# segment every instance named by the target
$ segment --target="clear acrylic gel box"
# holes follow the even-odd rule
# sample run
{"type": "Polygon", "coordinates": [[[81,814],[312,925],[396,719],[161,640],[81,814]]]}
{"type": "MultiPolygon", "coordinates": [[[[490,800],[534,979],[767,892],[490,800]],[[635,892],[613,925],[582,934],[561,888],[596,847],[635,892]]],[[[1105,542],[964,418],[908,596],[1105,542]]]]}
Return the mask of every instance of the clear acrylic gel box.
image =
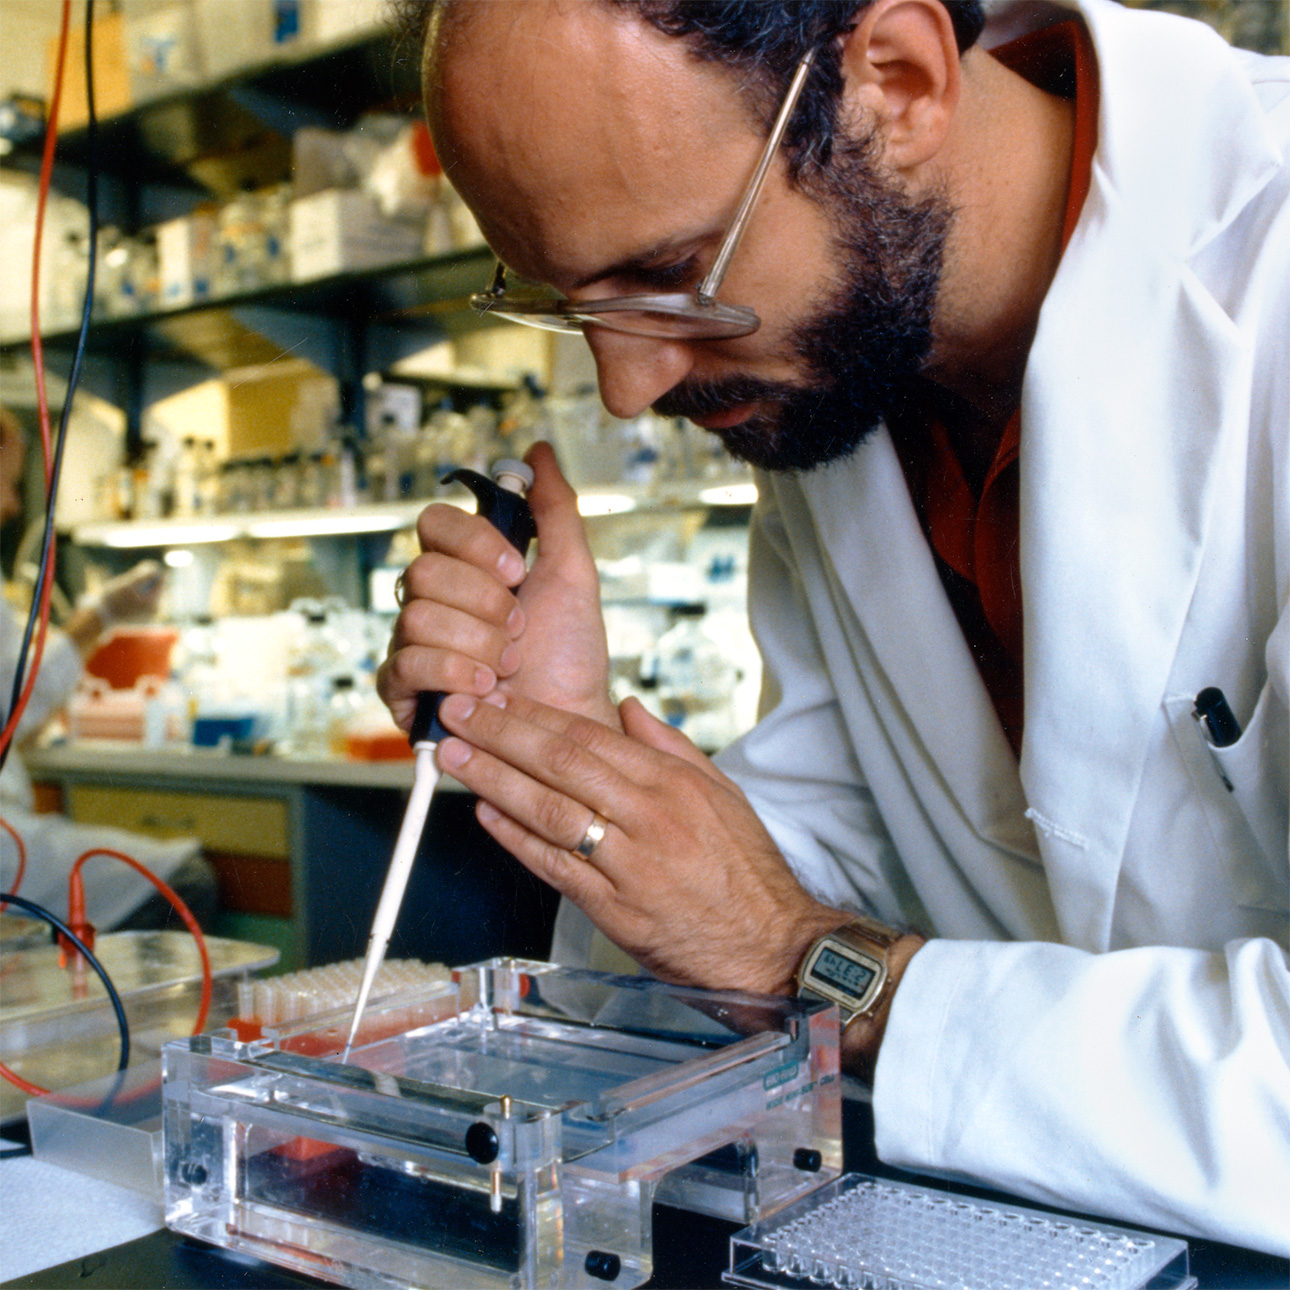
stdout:
{"type": "MultiPolygon", "coordinates": [[[[116,1016],[101,981],[89,967],[60,967],[60,952],[45,933],[41,943],[6,952],[0,987],[0,1060],[32,1083],[54,1090],[73,1089],[112,1070],[120,1044],[116,1016]]],[[[187,931],[119,931],[99,935],[95,952],[119,993],[128,1020],[133,1064],[159,1057],[164,1042],[188,1034],[198,1014],[202,987],[202,966],[197,946],[187,931]]],[[[237,1013],[239,984],[276,962],[279,953],[273,948],[209,936],[205,938],[212,971],[212,996],[205,1027],[222,1027],[237,1013]]],[[[0,1082],[0,1121],[20,1119],[28,1096],[7,1082],[0,1082]]]]}
{"type": "Polygon", "coordinates": [[[755,1221],[806,1195],[841,1172],[837,1009],[817,1002],[712,992],[513,960],[495,960],[455,971],[454,982],[428,986],[370,1007],[348,1065],[340,1061],[350,1013],[281,1026],[252,1041],[205,1035],[166,1045],[163,1081],[166,1222],[175,1231],[346,1286],[486,1288],[637,1286],[650,1278],[653,1201],[741,1223],[755,1221]]]}
{"type": "Polygon", "coordinates": [[[1059,1216],[1009,1204],[985,1201],[924,1187],[850,1173],[731,1238],[729,1271],[723,1274],[725,1284],[755,1290],[1195,1290],[1197,1283],[1188,1273],[1188,1246],[1181,1239],[1059,1216]]]}

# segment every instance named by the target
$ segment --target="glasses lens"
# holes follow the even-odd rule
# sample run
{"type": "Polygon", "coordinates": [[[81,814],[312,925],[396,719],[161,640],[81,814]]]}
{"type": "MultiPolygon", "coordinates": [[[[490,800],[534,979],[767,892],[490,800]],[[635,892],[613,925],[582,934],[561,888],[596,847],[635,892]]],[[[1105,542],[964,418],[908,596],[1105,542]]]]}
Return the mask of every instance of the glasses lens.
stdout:
{"type": "Polygon", "coordinates": [[[578,303],[548,299],[528,299],[480,294],[471,298],[472,308],[531,326],[558,331],[580,331],[593,327],[658,339],[728,339],[750,334],[761,325],[756,313],[748,308],[717,303],[703,304],[691,295],[639,295],[578,303]]]}
{"type": "Polygon", "coordinates": [[[696,305],[693,313],[681,314],[644,309],[625,310],[602,313],[586,313],[581,315],[584,329],[592,326],[608,330],[660,339],[727,339],[747,335],[757,329],[759,321],[751,311],[740,311],[740,317],[712,313],[696,305]]]}

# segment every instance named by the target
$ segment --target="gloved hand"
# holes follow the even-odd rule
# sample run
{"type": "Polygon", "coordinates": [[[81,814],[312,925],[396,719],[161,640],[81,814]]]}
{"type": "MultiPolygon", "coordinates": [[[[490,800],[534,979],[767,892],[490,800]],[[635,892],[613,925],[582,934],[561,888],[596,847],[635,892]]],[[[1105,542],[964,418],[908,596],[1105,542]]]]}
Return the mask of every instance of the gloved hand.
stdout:
{"type": "Polygon", "coordinates": [[[164,582],[164,570],[156,560],[144,560],[127,572],[112,579],[104,584],[92,606],[97,612],[105,628],[119,622],[140,620],[150,618],[155,614],[164,582]]]}

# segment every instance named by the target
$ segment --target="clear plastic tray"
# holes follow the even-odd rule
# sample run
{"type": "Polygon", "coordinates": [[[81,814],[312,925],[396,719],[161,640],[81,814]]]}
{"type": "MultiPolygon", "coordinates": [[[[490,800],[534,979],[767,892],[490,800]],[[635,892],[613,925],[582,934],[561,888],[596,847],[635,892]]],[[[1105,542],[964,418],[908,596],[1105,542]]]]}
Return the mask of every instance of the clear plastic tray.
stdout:
{"type": "MultiPolygon", "coordinates": [[[[29,1081],[47,1089],[66,1089],[110,1073],[118,1060],[118,1031],[115,1015],[100,979],[88,966],[77,972],[59,965],[59,949],[45,937],[44,943],[5,953],[5,970],[0,980],[0,1060],[29,1081]]],[[[201,991],[201,963],[195,944],[188,932],[156,931],[123,931],[100,935],[94,951],[121,996],[130,1027],[132,1064],[159,1057],[163,1043],[191,1032],[197,1014],[201,991]]],[[[237,1011],[237,982],[277,961],[277,949],[209,936],[206,940],[214,980],[207,1029],[223,1027],[237,1011]]],[[[0,1121],[20,1117],[27,1097],[8,1082],[0,1082],[0,1121]]]]}
{"type": "Polygon", "coordinates": [[[1009,1204],[988,1202],[929,1188],[850,1173],[772,1217],[731,1237],[730,1270],[722,1276],[727,1284],[759,1290],[1060,1290],[1186,1290],[1197,1285],[1189,1276],[1186,1241],[1089,1221],[1075,1220],[1009,1204]]]}
{"type": "Polygon", "coordinates": [[[26,1108],[35,1158],[145,1194],[160,1203],[163,1195],[161,1088],[161,1059],[156,1059],[72,1088],[30,1099],[26,1108]]]}

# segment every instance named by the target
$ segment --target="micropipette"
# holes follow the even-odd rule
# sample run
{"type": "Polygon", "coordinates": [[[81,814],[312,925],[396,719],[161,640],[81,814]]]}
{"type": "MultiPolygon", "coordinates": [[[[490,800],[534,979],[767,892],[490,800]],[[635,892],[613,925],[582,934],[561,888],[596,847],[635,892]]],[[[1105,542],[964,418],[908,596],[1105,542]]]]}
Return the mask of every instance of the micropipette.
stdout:
{"type": "MultiPolygon", "coordinates": [[[[376,976],[382,964],[400,910],[440,772],[435,760],[436,743],[447,734],[438,721],[438,712],[445,695],[436,691],[419,694],[410,738],[415,754],[413,785],[371,929],[360,986],[341,1063],[347,1062],[376,976]]],[[[524,462],[505,458],[492,466],[492,479],[471,470],[458,469],[445,476],[444,482],[460,481],[475,494],[479,513],[487,519],[524,555],[537,532],[525,496],[534,479],[532,469],[524,462]]]]}

